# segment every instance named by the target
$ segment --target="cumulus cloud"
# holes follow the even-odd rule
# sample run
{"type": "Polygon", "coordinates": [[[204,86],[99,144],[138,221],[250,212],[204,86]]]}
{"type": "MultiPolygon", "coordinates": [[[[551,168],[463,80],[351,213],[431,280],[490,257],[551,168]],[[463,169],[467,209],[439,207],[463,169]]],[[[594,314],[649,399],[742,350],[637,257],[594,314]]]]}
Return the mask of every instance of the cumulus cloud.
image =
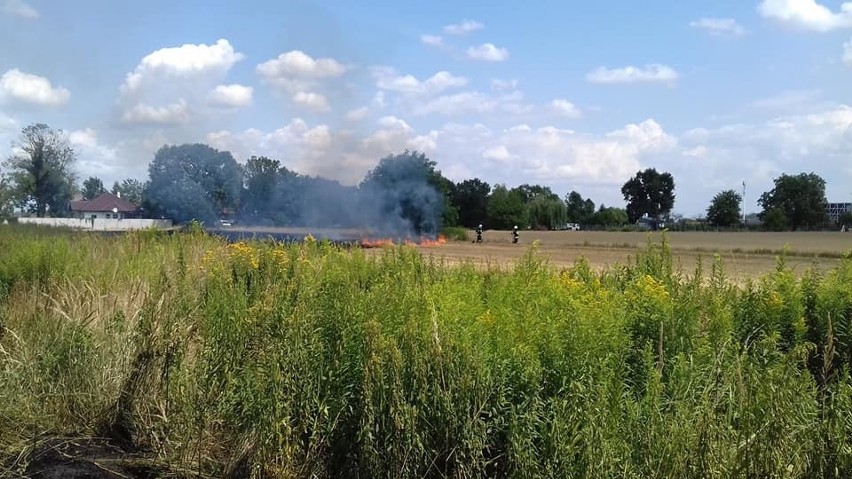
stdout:
{"type": "Polygon", "coordinates": [[[411,75],[401,75],[397,73],[395,69],[388,67],[378,67],[373,69],[373,76],[379,89],[404,93],[425,94],[431,94],[438,93],[451,88],[462,87],[468,83],[468,79],[460,76],[456,76],[449,72],[445,71],[440,71],[425,80],[420,80],[411,75]]]}
{"type": "Polygon", "coordinates": [[[292,97],[292,101],[296,104],[306,109],[316,112],[325,112],[330,110],[329,102],[324,95],[312,92],[297,92],[292,97]]]}
{"type": "Polygon", "coordinates": [[[0,79],[0,101],[5,102],[15,101],[25,103],[47,106],[62,106],[70,99],[70,91],[60,86],[54,87],[47,78],[40,76],[23,72],[14,68],[5,72],[0,79]]]}
{"type": "Polygon", "coordinates": [[[644,67],[630,66],[612,69],[600,67],[588,73],[586,76],[588,82],[600,84],[624,84],[647,83],[660,83],[671,84],[677,81],[679,77],[678,73],[672,68],[666,65],[658,64],[651,64],[644,67]]]}
{"type": "Polygon", "coordinates": [[[165,106],[157,107],[141,103],[124,112],[121,120],[127,123],[146,124],[160,124],[169,125],[182,124],[188,122],[190,118],[189,108],[186,100],[181,98],[178,102],[170,104],[165,106]]]}
{"type": "Polygon", "coordinates": [[[251,87],[238,84],[230,84],[228,85],[217,85],[209,95],[209,101],[213,106],[224,107],[244,107],[252,104],[253,88],[251,87]]]}
{"type": "Polygon", "coordinates": [[[843,54],[842,59],[845,64],[852,67],[852,39],[851,39],[845,43],[844,42],[843,49],[843,54]]]}
{"type": "Polygon", "coordinates": [[[690,22],[691,27],[703,30],[712,35],[719,36],[739,37],[745,34],[745,30],[735,19],[729,18],[702,18],[698,20],[690,22]]]}
{"type": "Polygon", "coordinates": [[[479,22],[470,20],[466,20],[456,24],[450,24],[443,27],[443,32],[448,35],[464,35],[483,29],[484,25],[479,22]]]}
{"type": "Polygon", "coordinates": [[[344,65],[331,58],[325,58],[315,59],[303,52],[298,50],[280,54],[277,58],[269,60],[258,65],[256,69],[258,74],[268,81],[273,82],[281,78],[329,78],[341,76],[347,69],[344,65]]]}
{"type": "Polygon", "coordinates": [[[482,157],[489,160],[494,160],[498,162],[508,162],[514,160],[518,158],[517,156],[510,153],[508,149],[505,145],[499,145],[487,149],[482,152],[482,157]]]}
{"type": "Polygon", "coordinates": [[[83,177],[96,176],[102,178],[106,175],[114,174],[120,176],[119,170],[121,165],[117,163],[118,155],[117,149],[113,146],[108,146],[100,142],[98,136],[98,132],[94,129],[90,128],[86,128],[81,130],[76,130],[69,132],[68,137],[69,142],[77,153],[78,159],[76,167],[83,177]]]}
{"type": "Polygon", "coordinates": [[[421,35],[420,39],[423,44],[431,46],[443,46],[443,40],[442,36],[425,34],[421,35]]]}
{"type": "Polygon", "coordinates": [[[550,104],[551,109],[561,116],[575,119],[580,118],[582,114],[581,110],[572,103],[564,99],[554,99],[550,104]]]}
{"type": "Polygon", "coordinates": [[[167,79],[189,79],[227,72],[233,65],[244,58],[243,54],[235,51],[233,47],[227,39],[219,39],[214,45],[200,44],[186,44],[176,47],[161,48],[145,56],[132,72],[127,74],[122,90],[125,93],[135,92],[148,83],[156,85],[167,79]]]}
{"type": "Polygon", "coordinates": [[[822,32],[852,27],[852,2],[845,2],[840,5],[840,12],[835,12],[814,0],[763,0],[757,7],[759,14],[766,18],[772,19],[781,23],[797,28],[822,32]]]}
{"type": "Polygon", "coordinates": [[[506,48],[497,47],[491,43],[485,43],[478,46],[468,48],[466,52],[467,56],[472,59],[477,60],[493,62],[502,62],[509,58],[509,52],[506,48]]]}

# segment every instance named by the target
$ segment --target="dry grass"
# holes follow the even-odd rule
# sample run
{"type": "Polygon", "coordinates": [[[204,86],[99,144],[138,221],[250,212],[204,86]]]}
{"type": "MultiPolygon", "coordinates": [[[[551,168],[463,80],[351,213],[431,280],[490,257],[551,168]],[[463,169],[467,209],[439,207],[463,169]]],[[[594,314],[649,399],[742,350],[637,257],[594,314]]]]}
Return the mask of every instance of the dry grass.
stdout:
{"type": "MultiPolygon", "coordinates": [[[[852,235],[835,232],[777,233],[767,232],[740,233],[686,232],[666,232],[676,262],[689,271],[701,260],[709,264],[717,253],[722,259],[729,278],[740,283],[774,270],[779,256],[784,252],[788,267],[800,274],[808,269],[825,270],[836,267],[841,257],[852,249],[852,235]]],[[[440,256],[453,263],[468,261],[483,265],[493,264],[510,265],[522,257],[528,245],[538,240],[539,250],[552,266],[560,268],[571,267],[579,257],[585,258],[593,268],[599,270],[614,264],[626,264],[650,241],[658,245],[664,236],[660,233],[635,232],[549,231],[522,231],[520,244],[512,245],[510,231],[486,231],[482,245],[465,242],[451,242],[439,248],[423,248],[424,253],[440,256]]]]}

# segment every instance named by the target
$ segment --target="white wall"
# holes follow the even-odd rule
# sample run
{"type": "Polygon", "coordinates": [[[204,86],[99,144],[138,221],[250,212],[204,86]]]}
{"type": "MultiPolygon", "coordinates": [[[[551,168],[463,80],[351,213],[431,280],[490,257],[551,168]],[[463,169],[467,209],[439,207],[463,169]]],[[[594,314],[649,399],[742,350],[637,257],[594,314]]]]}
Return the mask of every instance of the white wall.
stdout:
{"type": "Polygon", "coordinates": [[[67,218],[36,218],[22,217],[18,219],[18,223],[57,227],[66,227],[99,231],[121,231],[154,228],[168,228],[172,226],[172,220],[150,219],[109,219],[101,218],[89,219],[67,218]]]}

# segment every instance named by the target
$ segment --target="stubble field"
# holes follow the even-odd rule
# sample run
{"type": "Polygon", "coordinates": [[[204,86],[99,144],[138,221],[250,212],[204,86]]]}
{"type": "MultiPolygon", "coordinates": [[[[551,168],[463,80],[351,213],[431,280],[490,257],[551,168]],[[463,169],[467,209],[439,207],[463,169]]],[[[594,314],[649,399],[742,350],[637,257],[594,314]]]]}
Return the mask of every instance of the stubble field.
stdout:
{"type": "Polygon", "coordinates": [[[787,266],[799,274],[810,268],[822,271],[835,267],[843,255],[852,250],[852,234],[836,232],[750,232],[746,233],[726,232],[619,232],[584,231],[522,231],[519,244],[511,244],[511,231],[485,231],[482,244],[473,244],[474,233],[469,232],[469,242],[454,241],[439,248],[424,248],[424,252],[441,256],[452,262],[472,261],[484,265],[490,264],[508,266],[523,256],[528,246],[537,242],[540,255],[556,268],[571,267],[579,257],[585,258],[593,269],[600,270],[616,264],[626,264],[650,243],[659,245],[665,236],[676,262],[686,270],[692,270],[700,259],[706,264],[712,262],[716,253],[722,259],[728,278],[740,282],[765,274],[777,266],[779,256],[784,254],[787,266]]]}

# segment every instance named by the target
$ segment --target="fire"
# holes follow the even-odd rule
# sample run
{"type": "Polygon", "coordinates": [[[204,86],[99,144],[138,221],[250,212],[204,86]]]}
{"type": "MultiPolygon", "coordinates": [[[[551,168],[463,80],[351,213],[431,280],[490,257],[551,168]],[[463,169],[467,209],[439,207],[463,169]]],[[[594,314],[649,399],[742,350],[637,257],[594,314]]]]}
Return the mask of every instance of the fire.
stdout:
{"type": "Polygon", "coordinates": [[[360,245],[365,248],[371,248],[389,246],[394,246],[394,241],[390,238],[384,238],[380,239],[363,239],[360,241],[360,245]]]}
{"type": "Polygon", "coordinates": [[[433,240],[426,238],[421,238],[420,246],[438,246],[442,245],[446,243],[446,239],[443,235],[439,235],[435,240],[433,240]]]}
{"type": "Polygon", "coordinates": [[[410,238],[395,242],[393,238],[385,238],[373,239],[367,238],[359,240],[362,248],[371,248],[393,246],[396,244],[400,244],[409,246],[433,247],[442,245],[446,243],[446,238],[442,235],[438,235],[436,239],[433,239],[422,237],[417,241],[410,239],[410,238]]]}

